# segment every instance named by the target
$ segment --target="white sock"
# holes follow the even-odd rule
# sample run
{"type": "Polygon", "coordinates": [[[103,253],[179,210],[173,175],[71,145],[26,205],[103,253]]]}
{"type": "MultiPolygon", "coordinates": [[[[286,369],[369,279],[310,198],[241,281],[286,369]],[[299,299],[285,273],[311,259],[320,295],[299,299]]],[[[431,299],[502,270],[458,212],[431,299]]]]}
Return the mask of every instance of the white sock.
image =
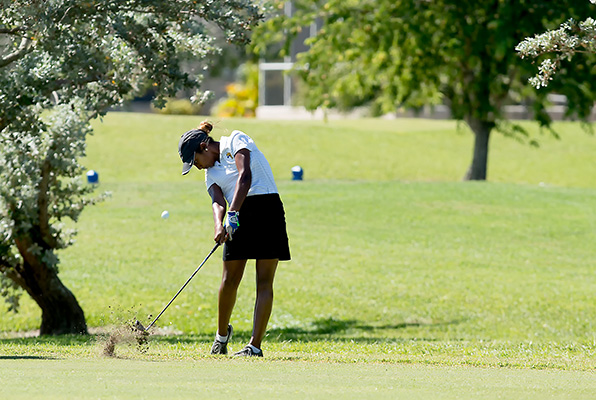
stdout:
{"type": "Polygon", "coordinates": [[[248,344],[248,347],[250,347],[254,353],[259,353],[262,351],[258,348],[257,348],[254,346],[250,344],[248,344]]]}
{"type": "Polygon", "coordinates": [[[229,335],[222,336],[218,334],[220,333],[216,333],[216,340],[222,343],[226,343],[228,339],[228,337],[229,335]]]}

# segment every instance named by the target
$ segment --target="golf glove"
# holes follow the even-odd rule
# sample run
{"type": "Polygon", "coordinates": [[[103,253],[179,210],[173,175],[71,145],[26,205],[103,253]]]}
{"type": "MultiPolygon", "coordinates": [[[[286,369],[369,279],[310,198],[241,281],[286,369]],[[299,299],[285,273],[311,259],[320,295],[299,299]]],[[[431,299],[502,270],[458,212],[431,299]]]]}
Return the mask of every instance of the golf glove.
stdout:
{"type": "Polygon", "coordinates": [[[224,226],[226,232],[229,240],[232,240],[232,236],[240,226],[239,221],[239,212],[235,211],[228,211],[227,214],[224,226]]]}

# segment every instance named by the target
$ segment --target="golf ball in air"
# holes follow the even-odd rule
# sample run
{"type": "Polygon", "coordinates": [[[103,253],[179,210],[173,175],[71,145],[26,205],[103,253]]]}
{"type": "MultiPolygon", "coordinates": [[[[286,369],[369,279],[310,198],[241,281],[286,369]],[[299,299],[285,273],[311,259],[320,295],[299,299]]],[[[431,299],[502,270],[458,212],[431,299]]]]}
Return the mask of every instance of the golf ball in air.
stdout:
{"type": "Polygon", "coordinates": [[[169,212],[166,210],[162,212],[161,217],[161,218],[166,219],[169,217],[169,212]]]}

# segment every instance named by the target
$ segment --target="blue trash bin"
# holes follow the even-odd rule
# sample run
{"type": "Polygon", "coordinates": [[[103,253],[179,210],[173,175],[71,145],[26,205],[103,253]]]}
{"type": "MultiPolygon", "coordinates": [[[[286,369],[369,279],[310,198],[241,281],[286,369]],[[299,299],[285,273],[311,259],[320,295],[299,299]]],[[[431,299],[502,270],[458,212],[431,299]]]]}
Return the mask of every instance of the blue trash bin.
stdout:
{"type": "Polygon", "coordinates": [[[92,170],[91,170],[87,172],[87,179],[88,183],[93,184],[97,184],[98,182],[98,174],[96,171],[92,170]]]}
{"type": "Polygon", "coordinates": [[[294,166],[292,169],[292,180],[303,180],[303,171],[302,167],[298,166],[294,166]]]}

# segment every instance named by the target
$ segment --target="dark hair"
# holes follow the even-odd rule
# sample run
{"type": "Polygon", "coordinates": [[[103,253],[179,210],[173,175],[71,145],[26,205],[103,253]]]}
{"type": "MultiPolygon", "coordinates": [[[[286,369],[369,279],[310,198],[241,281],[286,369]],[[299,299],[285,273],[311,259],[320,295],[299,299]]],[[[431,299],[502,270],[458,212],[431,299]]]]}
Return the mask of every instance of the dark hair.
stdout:
{"type": "Polygon", "coordinates": [[[212,142],[214,142],[213,138],[209,135],[213,128],[213,126],[209,121],[205,120],[201,122],[197,128],[198,130],[203,132],[205,133],[207,137],[203,140],[200,142],[208,144],[212,142]]]}

